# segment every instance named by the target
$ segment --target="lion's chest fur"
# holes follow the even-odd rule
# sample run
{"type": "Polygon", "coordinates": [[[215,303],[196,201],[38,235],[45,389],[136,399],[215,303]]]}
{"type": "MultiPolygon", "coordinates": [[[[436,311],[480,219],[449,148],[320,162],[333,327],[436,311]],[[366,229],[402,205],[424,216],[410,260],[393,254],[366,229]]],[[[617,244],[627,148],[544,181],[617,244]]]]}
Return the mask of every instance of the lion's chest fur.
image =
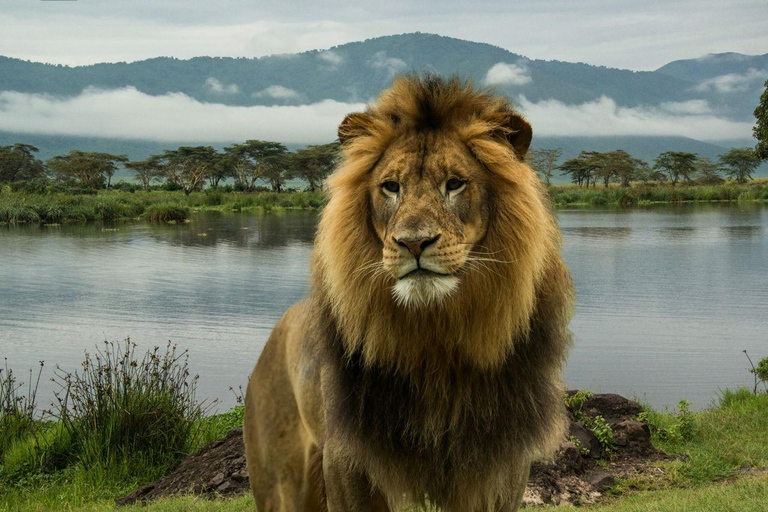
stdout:
{"type": "Polygon", "coordinates": [[[534,364],[524,367],[520,362],[526,359],[524,349],[509,358],[501,368],[490,371],[480,371],[467,368],[447,368],[420,375],[403,375],[386,368],[366,366],[359,354],[345,357],[341,348],[337,346],[335,372],[337,393],[328,429],[359,450],[370,466],[385,474],[397,473],[397,480],[415,488],[409,491],[435,496],[450,492],[455,486],[466,487],[466,480],[481,480],[505,467],[518,472],[521,463],[526,467],[531,458],[532,446],[539,445],[560,417],[558,390],[552,390],[550,379],[541,379],[538,373],[544,369],[534,364]]]}

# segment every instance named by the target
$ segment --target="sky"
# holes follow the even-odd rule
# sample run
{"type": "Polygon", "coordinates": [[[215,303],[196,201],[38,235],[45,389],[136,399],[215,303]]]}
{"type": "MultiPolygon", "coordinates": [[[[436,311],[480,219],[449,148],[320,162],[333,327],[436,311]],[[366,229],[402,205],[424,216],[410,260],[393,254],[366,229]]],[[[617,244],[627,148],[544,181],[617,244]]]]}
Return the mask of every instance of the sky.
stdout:
{"type": "Polygon", "coordinates": [[[729,51],[757,55],[768,52],[768,0],[643,0],[520,0],[516,1],[458,0],[320,1],[249,2],[230,0],[129,0],[0,0],[0,55],[36,61],[71,65],[138,60],[159,56],[186,58],[203,55],[252,57],[327,48],[344,43],[391,34],[420,31],[493,44],[533,59],[560,60],[639,70],[653,70],[673,60],[699,57],[705,54],[729,51]]]}

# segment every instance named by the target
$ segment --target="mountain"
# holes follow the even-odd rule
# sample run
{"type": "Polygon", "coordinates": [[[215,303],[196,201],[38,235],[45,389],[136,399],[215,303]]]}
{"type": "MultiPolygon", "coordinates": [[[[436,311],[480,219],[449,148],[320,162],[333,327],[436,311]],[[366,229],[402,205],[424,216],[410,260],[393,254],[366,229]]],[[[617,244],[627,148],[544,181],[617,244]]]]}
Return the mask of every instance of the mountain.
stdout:
{"type": "MultiPolygon", "coordinates": [[[[447,76],[457,74],[480,85],[493,85],[497,91],[524,105],[555,105],[543,118],[557,124],[563,111],[588,105],[583,132],[578,123],[573,137],[534,137],[534,147],[563,147],[565,159],[583,150],[610,150],[620,148],[648,161],[667,149],[690,151],[714,158],[730,147],[755,144],[750,140],[729,141],[737,133],[708,133],[707,139],[720,140],[714,144],[683,137],[615,136],[587,137],[591,126],[602,122],[600,115],[629,118],[635,123],[651,117],[665,123],[675,116],[688,126],[701,114],[741,125],[754,123],[753,112],[768,76],[768,54],[753,56],[731,53],[714,54],[695,59],[674,61],[654,71],[633,71],[585,64],[531,59],[496,46],[430,34],[416,33],[382,37],[296,54],[249,58],[198,57],[186,60],[164,57],[128,63],[106,63],[75,67],[38,63],[0,56],[0,91],[42,94],[47,102],[56,102],[58,98],[73,98],[90,88],[109,90],[130,87],[146,95],[159,96],[181,93],[204,104],[285,106],[313,104],[328,99],[346,103],[370,102],[399,72],[428,71],[447,76]]],[[[59,135],[28,135],[0,130],[0,146],[23,141],[39,146],[43,158],[75,149],[106,151],[141,158],[191,141],[166,142],[59,135]]],[[[0,113],[4,101],[0,96],[0,113]]],[[[220,141],[215,147],[227,145],[220,141]]]]}
{"type": "MultiPolygon", "coordinates": [[[[0,90],[70,96],[78,95],[87,87],[110,89],[130,86],[151,96],[181,92],[200,101],[239,105],[301,104],[330,99],[347,102],[368,101],[388,85],[395,73],[408,70],[431,71],[444,75],[459,74],[481,84],[492,66],[500,63],[511,64],[521,69],[523,74],[507,83],[496,84],[499,91],[522,95],[531,101],[554,99],[569,104],[588,102],[607,95],[620,106],[630,107],[709,98],[712,92],[691,90],[691,80],[666,73],[623,70],[585,64],[530,59],[495,46],[430,34],[416,33],[382,37],[342,45],[323,51],[312,51],[291,55],[278,55],[251,59],[243,58],[198,57],[187,60],[164,57],[129,63],[121,62],[72,67],[31,62],[5,57],[0,58],[0,90]]],[[[745,112],[732,112],[733,118],[744,118],[745,112]]]]}

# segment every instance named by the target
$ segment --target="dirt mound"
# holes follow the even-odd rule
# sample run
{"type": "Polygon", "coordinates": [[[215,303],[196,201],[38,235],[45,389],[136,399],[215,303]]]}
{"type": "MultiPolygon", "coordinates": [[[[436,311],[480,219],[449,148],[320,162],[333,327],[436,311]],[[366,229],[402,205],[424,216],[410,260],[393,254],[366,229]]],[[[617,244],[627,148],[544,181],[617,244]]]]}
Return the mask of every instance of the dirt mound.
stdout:
{"type": "MultiPolygon", "coordinates": [[[[608,462],[599,462],[602,452],[598,439],[584,424],[572,418],[567,441],[561,445],[554,460],[537,462],[533,465],[524,500],[528,507],[550,504],[586,504],[595,502],[614,481],[615,477],[624,477],[647,471],[647,462],[660,460],[667,457],[651,445],[647,423],[636,420],[642,409],[638,403],[613,394],[595,394],[584,402],[582,411],[589,419],[601,415],[613,429],[615,452],[608,462]],[[577,440],[577,444],[571,443],[571,439],[577,440]]],[[[185,459],[173,473],[117,501],[118,505],[145,502],[162,497],[190,493],[210,497],[239,495],[250,491],[247,474],[241,428],[229,432],[225,438],[205,446],[185,459]]]]}
{"type": "Polygon", "coordinates": [[[126,505],[138,502],[144,503],[162,497],[184,494],[194,494],[212,497],[220,495],[231,496],[242,494],[250,490],[246,466],[242,429],[233,429],[222,439],[206,445],[183,460],[175,471],[154,483],[144,486],[127,496],[117,500],[117,505],[126,505]]]}

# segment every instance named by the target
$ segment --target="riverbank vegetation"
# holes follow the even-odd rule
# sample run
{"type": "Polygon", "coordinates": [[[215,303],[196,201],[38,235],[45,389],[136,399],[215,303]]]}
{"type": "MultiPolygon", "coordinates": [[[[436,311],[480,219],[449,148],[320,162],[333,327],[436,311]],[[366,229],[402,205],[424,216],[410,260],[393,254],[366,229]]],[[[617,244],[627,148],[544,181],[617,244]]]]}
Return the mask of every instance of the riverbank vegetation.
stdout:
{"type": "MultiPolygon", "coordinates": [[[[36,511],[43,510],[101,511],[114,509],[114,500],[170,472],[185,456],[204,444],[221,438],[232,428],[242,426],[243,410],[242,404],[223,414],[207,415],[211,405],[198,402],[195,396],[197,377],[190,375],[185,353],[172,345],[139,353],[129,339],[121,343],[106,343],[86,357],[77,375],[56,368],[52,379],[60,386],[50,409],[41,411],[36,404],[36,387],[44,368],[30,372],[26,383],[21,383],[7,366],[0,373],[0,505],[0,510],[36,511]]],[[[681,505],[713,502],[723,504],[723,511],[738,503],[740,510],[760,510],[768,484],[768,392],[743,389],[724,391],[717,402],[703,411],[690,411],[684,401],[676,411],[655,411],[649,408],[641,415],[650,425],[653,444],[673,457],[653,464],[656,470],[616,481],[608,498],[594,510],[672,510],[681,505]]],[[[248,496],[231,500],[202,501],[189,497],[163,500],[140,510],[149,511],[196,510],[252,510],[253,502],[248,496]]]]}
{"type": "MultiPolygon", "coordinates": [[[[339,160],[339,143],[312,146],[292,152],[277,142],[251,140],[225,148],[221,153],[209,146],[176,148],[140,161],[130,161],[123,155],[75,151],[42,162],[34,156],[38,149],[27,144],[0,147],[0,224],[58,224],[64,222],[112,221],[141,218],[155,222],[183,222],[195,211],[206,210],[272,212],[287,208],[321,208],[327,200],[321,186],[339,160]],[[121,166],[134,174],[134,181],[113,183],[112,178],[121,166]],[[300,180],[308,189],[301,191],[286,188],[289,180],[300,180]]],[[[586,151],[557,165],[562,153],[559,149],[537,149],[529,152],[528,161],[546,184],[555,207],[606,206],[622,207],[648,204],[715,201],[768,201],[768,178],[751,179],[761,161],[752,148],[736,148],[726,153],[716,162],[692,153],[664,152],[651,165],[620,150],[605,152],[586,151]],[[571,178],[572,185],[551,185],[551,179],[555,171],[571,178]]]]}

